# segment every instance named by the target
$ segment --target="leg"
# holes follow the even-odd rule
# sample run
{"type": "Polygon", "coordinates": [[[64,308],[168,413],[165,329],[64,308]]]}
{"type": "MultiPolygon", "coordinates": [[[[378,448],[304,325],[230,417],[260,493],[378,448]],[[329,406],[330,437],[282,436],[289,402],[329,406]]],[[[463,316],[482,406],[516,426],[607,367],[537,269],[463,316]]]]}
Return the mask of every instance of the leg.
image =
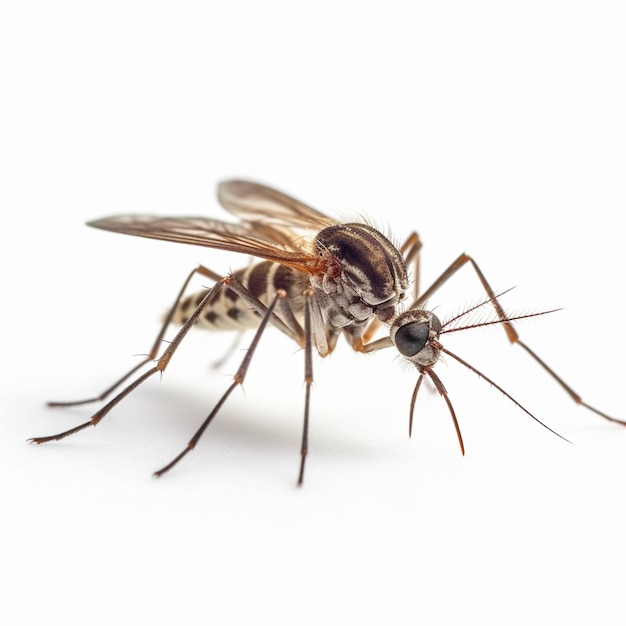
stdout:
{"type": "Polygon", "coordinates": [[[305,329],[305,400],[303,430],[301,446],[301,460],[297,486],[302,485],[303,481],[305,462],[308,451],[308,432],[309,420],[310,398],[310,392],[313,381],[312,356],[311,308],[311,301],[314,296],[313,290],[308,289],[305,294],[305,321],[304,319],[305,329]]]}
{"type": "Polygon", "coordinates": [[[80,405],[102,400],[108,396],[118,387],[150,361],[154,361],[161,347],[164,336],[167,329],[182,298],[193,276],[197,274],[211,278],[212,280],[219,281],[222,277],[217,275],[210,270],[202,266],[197,266],[188,276],[184,282],[171,308],[168,313],[148,355],[137,365],[97,396],[83,400],[64,402],[47,402],[48,406],[53,407],[63,407],[80,405]]]}
{"type": "MultiPolygon", "coordinates": [[[[147,356],[140,362],[97,396],[75,401],[51,401],[46,404],[50,407],[60,407],[75,406],[103,400],[107,397],[117,388],[145,365],[155,360],[161,347],[165,334],[182,299],[192,278],[197,274],[209,278],[218,284],[224,278],[204,266],[198,266],[188,275],[178,293],[147,356]]],[[[262,315],[268,308],[251,295],[247,289],[234,277],[230,277],[228,281],[228,287],[247,302],[262,315]]],[[[272,319],[273,325],[303,346],[302,328],[293,328],[293,324],[289,326],[274,314],[272,319]]],[[[200,316],[195,314],[194,321],[200,316]]],[[[220,361],[214,365],[218,367],[220,361]]]]}
{"type": "MultiPolygon", "coordinates": [[[[626,426],[626,422],[612,417],[605,413],[584,402],[579,394],[578,394],[528,346],[520,340],[518,333],[514,328],[499,301],[497,296],[487,281],[482,271],[472,257],[463,253],[441,274],[429,288],[414,301],[410,308],[418,309],[452,276],[465,265],[469,263],[477,275],[493,306],[499,319],[503,326],[510,342],[519,345],[562,387],[575,403],[584,407],[603,418],[609,421],[626,426]]],[[[387,347],[382,345],[379,347],[387,347]]]]}
{"type": "Polygon", "coordinates": [[[190,440],[185,448],[172,461],[162,468],[154,473],[159,477],[168,471],[173,467],[188,453],[193,450],[201,437],[232,391],[239,385],[243,384],[250,363],[264,331],[273,314],[274,309],[278,300],[285,297],[285,292],[279,291],[270,305],[267,309],[243,360],[234,377],[233,381],[216,405],[190,440]]]}
{"type": "Polygon", "coordinates": [[[400,251],[404,256],[407,267],[412,263],[414,264],[413,272],[414,278],[414,296],[416,299],[419,294],[419,255],[422,245],[417,232],[414,231],[407,239],[401,247],[400,251]]]}
{"type": "MultiPolygon", "coordinates": [[[[30,442],[39,444],[55,440],[59,440],[76,433],[90,426],[96,426],[108,412],[146,380],[158,372],[164,372],[176,350],[201,314],[214,300],[224,285],[229,283],[232,278],[226,277],[217,282],[207,293],[191,315],[172,340],[156,363],[156,365],[136,379],[126,387],[103,407],[99,410],[86,422],[66,431],[50,436],[31,438],[30,442]]],[[[132,370],[123,380],[136,370],[132,370]]]]}
{"type": "MultiPolygon", "coordinates": [[[[226,287],[241,297],[262,316],[263,321],[267,318],[266,325],[269,321],[280,330],[296,341],[302,340],[296,331],[291,329],[274,313],[275,300],[269,308],[251,294],[247,288],[233,275],[220,279],[206,294],[180,329],[153,367],[128,385],[117,395],[93,415],[88,421],[73,428],[55,435],[31,438],[29,442],[38,444],[61,439],[74,434],[88,427],[97,425],[108,412],[146,380],[158,372],[164,372],[171,358],[182,341],[201,315],[212,305],[222,288],[226,287]]],[[[197,272],[214,279],[215,274],[206,268],[201,266],[190,274],[180,291],[174,306],[168,315],[164,325],[153,347],[155,354],[158,349],[159,345],[181,297],[192,276],[197,272]]],[[[138,366],[134,368],[105,392],[105,396],[151,359],[148,357],[138,366]]],[[[80,404],[88,401],[81,401],[73,404],[80,404]]]]}

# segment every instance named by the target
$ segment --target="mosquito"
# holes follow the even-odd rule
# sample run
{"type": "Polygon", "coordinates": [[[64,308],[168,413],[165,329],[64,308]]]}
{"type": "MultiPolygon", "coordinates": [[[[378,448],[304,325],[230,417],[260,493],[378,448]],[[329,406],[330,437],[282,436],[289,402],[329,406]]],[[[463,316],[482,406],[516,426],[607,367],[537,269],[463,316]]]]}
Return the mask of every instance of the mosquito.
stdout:
{"type": "Polygon", "coordinates": [[[342,334],[355,352],[366,353],[394,347],[399,356],[417,369],[418,376],[410,402],[409,431],[410,436],[418,392],[426,376],[447,405],[462,454],[466,453],[456,413],[445,386],[433,368],[444,353],[492,385],[531,418],[564,440],[495,382],[465,360],[448,350],[440,340],[445,334],[483,326],[502,325],[510,342],[519,345],[554,379],[575,402],[608,421],[626,426],[626,421],[618,420],[584,402],[531,348],[521,341],[512,321],[551,312],[507,316],[500,302],[501,294],[496,295],[473,257],[461,253],[423,293],[419,289],[419,255],[422,244],[416,231],[398,248],[373,226],[362,222],[340,222],[271,187],[239,179],[220,183],[217,192],[219,203],[239,220],[233,223],[202,217],[163,217],[147,215],[119,215],[88,222],[89,226],[108,231],[247,254],[260,260],[225,277],[200,264],[185,279],[146,358],[96,397],[70,402],[48,402],[49,406],[74,406],[103,400],[120,390],[85,422],[58,434],[34,438],[29,441],[39,444],[68,437],[98,423],[129,394],[157,373],[162,374],[192,327],[226,331],[257,330],[229,387],[179,454],[154,474],[163,476],[194,448],[233,390],[242,385],[256,349],[269,324],[300,345],[304,355],[304,411],[297,485],[303,482],[307,454],[314,350],[323,358],[331,353],[342,334]],[[483,301],[442,323],[432,311],[425,309],[426,303],[444,283],[466,265],[474,271],[486,295],[483,301]],[[197,275],[210,279],[214,285],[201,292],[186,296],[191,279],[197,275]],[[469,315],[486,306],[491,307],[493,318],[470,322],[469,315]],[[404,305],[409,293],[408,266],[414,268],[413,303],[404,305]],[[171,342],[164,344],[165,333],[172,323],[180,327],[171,342]],[[374,338],[382,326],[389,330],[382,337],[374,338]]]}

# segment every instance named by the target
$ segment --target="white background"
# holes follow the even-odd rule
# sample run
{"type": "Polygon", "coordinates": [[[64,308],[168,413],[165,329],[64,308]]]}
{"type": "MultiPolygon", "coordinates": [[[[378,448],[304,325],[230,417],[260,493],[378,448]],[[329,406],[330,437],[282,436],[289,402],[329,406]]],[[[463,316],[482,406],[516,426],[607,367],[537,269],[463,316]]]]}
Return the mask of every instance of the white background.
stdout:
{"type": "MultiPolygon", "coordinates": [[[[303,394],[301,352],[275,332],[266,335],[242,392],[236,391],[199,446],[174,472],[157,481],[150,474],[178,452],[229,383],[240,353],[216,373],[208,368],[229,340],[194,332],[161,380],[147,382],[98,426],[55,445],[27,446],[27,437],[57,432],[89,419],[90,407],[46,410],[45,400],[81,398],[104,388],[149,349],[161,316],[189,270],[200,261],[223,273],[246,262],[234,255],[99,232],[83,226],[87,219],[127,211],[224,216],[213,195],[218,180],[239,175],[272,184],[329,213],[366,214],[400,240],[417,228],[423,240],[422,281],[425,286],[463,250],[475,256],[496,290],[517,287],[504,301],[513,313],[563,307],[563,311],[520,324],[521,336],[593,405],[626,419],[623,385],[625,337],[623,320],[626,82],[624,8],[618,2],[229,2],[20,2],[2,9],[3,197],[2,262],[3,280],[1,384],[2,612],[10,623],[201,623],[197,618],[295,623],[344,623],[367,617],[392,623],[457,623],[475,618],[483,623],[618,623],[626,605],[626,432],[577,407],[519,348],[511,347],[498,327],[449,337],[446,345],[485,372],[574,445],[567,444],[537,425],[488,385],[449,359],[437,368],[457,409],[468,453],[461,458],[445,403],[425,387],[419,399],[413,439],[407,437],[408,407],[415,377],[388,353],[355,356],[343,341],[331,358],[316,360],[308,468],[303,489],[296,488],[303,394]]],[[[432,302],[444,316],[483,297],[476,277],[465,269],[432,302]]]]}

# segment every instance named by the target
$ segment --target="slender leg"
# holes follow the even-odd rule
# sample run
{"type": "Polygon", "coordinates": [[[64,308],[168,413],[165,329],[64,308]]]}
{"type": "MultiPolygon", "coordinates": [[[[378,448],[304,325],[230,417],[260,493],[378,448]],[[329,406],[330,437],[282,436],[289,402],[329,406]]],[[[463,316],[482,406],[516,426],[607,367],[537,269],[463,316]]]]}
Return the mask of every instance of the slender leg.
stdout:
{"type": "Polygon", "coordinates": [[[414,231],[407,239],[401,247],[400,251],[404,256],[407,267],[412,263],[414,264],[413,271],[414,280],[413,285],[414,297],[417,298],[419,294],[419,255],[422,245],[417,232],[414,231]]]}
{"type": "MultiPolygon", "coordinates": [[[[520,340],[518,333],[514,328],[499,301],[497,296],[489,284],[480,268],[472,257],[463,253],[437,278],[431,286],[414,301],[410,308],[415,309],[419,308],[452,276],[460,269],[469,263],[478,277],[492,304],[500,321],[501,321],[508,338],[511,343],[520,345],[565,391],[575,403],[584,407],[599,416],[611,422],[626,425],[626,421],[614,418],[583,401],[580,395],[574,391],[571,387],[528,346],[520,340]]],[[[388,347],[381,343],[379,347],[388,347]]]]}
{"type": "MultiPolygon", "coordinates": [[[[287,300],[281,298],[278,304],[283,303],[282,310],[284,319],[275,313],[273,309],[269,320],[273,326],[295,341],[302,347],[304,343],[303,331],[296,319],[291,309],[287,300]]],[[[263,318],[266,314],[269,308],[250,292],[248,288],[241,283],[235,276],[231,276],[229,281],[228,288],[244,300],[253,309],[263,318]]]]}
{"type": "Polygon", "coordinates": [[[156,363],[156,365],[136,379],[93,415],[88,421],[73,428],[55,435],[31,438],[30,442],[39,444],[55,440],[59,440],[76,433],[90,426],[95,426],[122,400],[146,380],[158,372],[164,372],[176,350],[196,321],[204,311],[214,300],[222,288],[231,281],[231,277],[226,277],[217,282],[207,293],[191,315],[172,340],[156,363]]]}
{"type": "Polygon", "coordinates": [[[267,309],[243,360],[234,377],[233,381],[221,398],[182,451],[172,461],[162,468],[154,473],[159,477],[176,465],[186,454],[193,450],[201,437],[232,391],[238,386],[243,384],[249,366],[262,335],[271,319],[276,303],[286,295],[284,291],[280,290],[276,293],[275,298],[267,309]]]}
{"type": "MultiPolygon", "coordinates": [[[[206,294],[169,344],[154,366],[132,382],[92,416],[89,420],[71,429],[54,435],[31,438],[29,442],[38,444],[61,439],[81,431],[89,426],[96,426],[107,413],[146,380],[158,372],[164,372],[172,356],[189,331],[206,309],[211,306],[223,287],[229,289],[241,297],[260,314],[263,320],[268,319],[264,324],[270,323],[301,345],[304,343],[302,328],[291,328],[274,312],[275,302],[269,308],[249,292],[249,290],[233,275],[218,279],[216,283],[206,294]]],[[[166,329],[172,318],[178,304],[192,276],[196,273],[215,279],[216,274],[201,265],[191,272],[180,291],[174,305],[169,313],[153,347],[151,354],[157,352],[166,329]]],[[[138,366],[134,368],[112,386],[104,392],[103,396],[107,395],[145,364],[155,357],[148,357],[138,366]]],[[[294,319],[293,313],[289,311],[288,320],[294,319]]],[[[88,401],[80,401],[66,404],[82,404],[88,401]]],[[[284,296],[277,298],[282,301],[284,296]]]]}
{"type": "Polygon", "coordinates": [[[184,282],[177,296],[164,321],[159,333],[156,338],[148,354],[139,364],[135,366],[110,386],[97,396],[77,401],[61,402],[56,401],[48,402],[47,405],[51,407],[60,407],[75,406],[103,400],[107,397],[117,388],[145,365],[155,360],[159,351],[162,346],[162,342],[166,331],[181,300],[190,282],[194,275],[199,274],[210,278],[215,281],[219,282],[222,277],[217,275],[210,270],[202,266],[197,266],[188,276],[184,282]]]}
{"type": "Polygon", "coordinates": [[[305,314],[304,321],[305,343],[305,400],[303,429],[301,445],[301,460],[297,486],[302,485],[306,458],[308,451],[308,436],[310,401],[310,392],[313,381],[312,352],[311,310],[311,300],[314,296],[312,289],[308,289],[305,293],[305,314]]]}

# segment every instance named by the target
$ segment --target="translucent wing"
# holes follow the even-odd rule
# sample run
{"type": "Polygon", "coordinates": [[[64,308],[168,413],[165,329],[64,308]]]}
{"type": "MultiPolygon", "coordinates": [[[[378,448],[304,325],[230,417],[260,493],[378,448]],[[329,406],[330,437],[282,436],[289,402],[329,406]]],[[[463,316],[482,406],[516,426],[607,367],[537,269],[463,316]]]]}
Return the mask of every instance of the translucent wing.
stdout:
{"type": "Polygon", "coordinates": [[[239,180],[223,181],[218,187],[217,195],[222,206],[245,222],[256,224],[260,222],[282,231],[293,229],[317,232],[322,229],[337,223],[337,221],[308,206],[286,194],[272,188],[254,182],[239,180]]]}
{"type": "Polygon", "coordinates": [[[118,215],[88,222],[89,226],[109,231],[162,240],[196,245],[247,254],[283,264],[310,273],[323,272],[323,262],[311,246],[311,237],[324,227],[337,223],[333,220],[282,193],[259,184],[242,181],[229,181],[221,184],[218,189],[218,196],[223,206],[241,219],[241,223],[230,223],[208,218],[196,217],[163,217],[148,215],[118,215]]]}

